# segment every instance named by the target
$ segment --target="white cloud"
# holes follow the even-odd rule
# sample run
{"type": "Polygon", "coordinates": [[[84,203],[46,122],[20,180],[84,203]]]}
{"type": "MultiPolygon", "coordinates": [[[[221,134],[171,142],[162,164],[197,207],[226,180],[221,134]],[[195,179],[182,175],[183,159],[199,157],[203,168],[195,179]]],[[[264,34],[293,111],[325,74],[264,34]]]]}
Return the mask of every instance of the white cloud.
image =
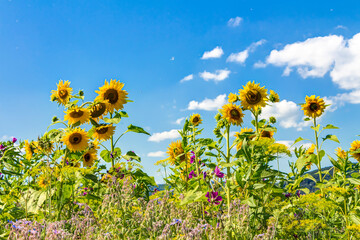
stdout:
{"type": "Polygon", "coordinates": [[[214,50],[204,52],[203,56],[200,58],[202,59],[219,58],[224,54],[224,53],[221,47],[218,46],[213,49],[214,50]]]}
{"type": "Polygon", "coordinates": [[[193,80],[193,74],[191,74],[184,77],[184,78],[180,80],[180,84],[181,83],[188,81],[193,80]]]}
{"type": "Polygon", "coordinates": [[[186,118],[184,117],[177,119],[174,123],[178,125],[182,124],[180,123],[186,118]]]}
{"type": "Polygon", "coordinates": [[[180,137],[180,135],[177,129],[173,129],[169,131],[159,132],[161,133],[155,133],[151,136],[148,139],[148,141],[154,142],[158,142],[169,139],[175,139],[180,137]]]}
{"type": "Polygon", "coordinates": [[[349,29],[345,26],[341,25],[338,25],[334,28],[337,29],[342,29],[346,30],[349,29]]]}
{"type": "Polygon", "coordinates": [[[227,24],[228,26],[232,27],[236,27],[240,25],[240,24],[243,20],[242,18],[237,16],[238,17],[232,18],[230,18],[227,24]]]}
{"type": "Polygon", "coordinates": [[[212,99],[204,98],[206,99],[200,102],[194,101],[189,102],[188,106],[188,110],[199,110],[214,111],[222,107],[227,101],[225,100],[226,96],[226,94],[223,94],[218,96],[214,99],[212,99]]]}
{"type": "Polygon", "coordinates": [[[276,118],[279,123],[280,126],[286,128],[295,128],[299,131],[301,131],[303,127],[309,126],[312,123],[309,121],[304,121],[302,120],[303,116],[303,112],[301,111],[301,107],[296,104],[296,103],[292,101],[282,100],[282,101],[275,103],[274,103],[263,108],[261,115],[262,118],[268,119],[272,116],[276,118]]]}
{"type": "Polygon", "coordinates": [[[154,152],[150,152],[146,155],[149,157],[163,157],[167,154],[165,152],[161,151],[158,151],[154,152]]]}
{"type": "Polygon", "coordinates": [[[335,111],[337,108],[343,106],[345,103],[360,104],[360,90],[355,90],[348,93],[343,93],[335,95],[337,96],[324,97],[324,101],[328,104],[330,104],[331,105],[327,107],[327,110],[331,112],[335,111]]]}
{"type": "Polygon", "coordinates": [[[174,55],[173,57],[170,58],[170,61],[174,61],[175,59],[174,55]]]}
{"type": "Polygon", "coordinates": [[[267,41],[263,39],[261,40],[251,44],[250,46],[243,51],[236,53],[231,53],[227,59],[226,61],[229,62],[234,62],[242,64],[244,64],[249,55],[249,53],[254,52],[257,47],[265,43],[267,41]]]}
{"type": "Polygon", "coordinates": [[[206,81],[212,80],[216,82],[226,80],[224,79],[228,78],[231,71],[226,69],[221,69],[223,70],[216,70],[215,73],[208,72],[206,71],[199,73],[200,77],[204,79],[206,81]]]}
{"type": "Polygon", "coordinates": [[[254,64],[254,68],[264,68],[268,65],[267,64],[261,61],[259,61],[254,64]]]}

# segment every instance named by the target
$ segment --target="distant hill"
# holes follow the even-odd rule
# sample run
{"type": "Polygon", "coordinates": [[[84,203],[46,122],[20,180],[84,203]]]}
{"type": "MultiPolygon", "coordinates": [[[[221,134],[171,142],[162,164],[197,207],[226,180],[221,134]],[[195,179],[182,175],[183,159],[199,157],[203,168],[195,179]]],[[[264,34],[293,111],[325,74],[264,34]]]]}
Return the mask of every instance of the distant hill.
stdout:
{"type": "MultiPolygon", "coordinates": [[[[313,192],[316,190],[315,187],[315,182],[309,179],[306,179],[301,182],[300,187],[305,188],[307,188],[311,191],[309,192],[313,192]]],[[[332,167],[324,167],[326,168],[322,168],[321,171],[322,173],[327,170],[331,169],[330,171],[328,175],[323,174],[322,175],[326,180],[330,180],[333,174],[333,170],[332,167]]],[[[317,168],[316,170],[314,170],[306,173],[308,174],[315,178],[318,182],[319,180],[319,176],[317,168]]]]}

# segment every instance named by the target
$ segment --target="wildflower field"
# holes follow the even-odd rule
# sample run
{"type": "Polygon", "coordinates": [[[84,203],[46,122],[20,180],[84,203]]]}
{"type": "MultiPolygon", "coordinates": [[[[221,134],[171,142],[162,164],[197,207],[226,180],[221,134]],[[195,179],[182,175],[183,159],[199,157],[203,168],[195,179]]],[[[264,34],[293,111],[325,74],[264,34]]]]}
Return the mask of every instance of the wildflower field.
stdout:
{"type": "Polygon", "coordinates": [[[297,138],[294,144],[301,141],[312,142],[310,147],[289,147],[276,141],[276,118],[263,119],[259,116],[263,107],[280,101],[278,93],[254,82],[249,82],[235,93],[228,94],[228,103],[223,106],[214,117],[217,124],[213,132],[213,138],[202,138],[202,120],[201,114],[193,114],[187,118],[180,133],[181,139],[170,144],[167,150],[168,157],[155,163],[167,172],[165,189],[159,189],[154,179],[142,169],[140,157],[135,153],[121,148],[121,137],[130,133],[139,133],[139,138],[150,134],[139,126],[130,125],[125,129],[118,129],[117,124],[124,118],[130,117],[126,112],[126,104],[130,101],[123,82],[111,80],[99,88],[96,99],[88,101],[85,92],[73,90],[69,81],[60,81],[51,93],[51,101],[58,104],[65,113],[64,119],[54,117],[46,132],[40,138],[21,141],[15,138],[0,143],[0,239],[360,239],[360,198],[359,194],[360,178],[359,170],[360,152],[360,140],[353,141],[349,149],[336,148],[335,154],[323,151],[323,145],[330,141],[340,142],[332,133],[339,128],[331,124],[318,125],[317,120],[328,106],[320,96],[307,96],[302,105],[305,121],[311,121],[314,134],[312,139],[297,138]],[[286,173],[270,166],[272,162],[277,162],[284,156],[292,156],[296,160],[290,163],[291,172],[286,173]],[[306,180],[315,183],[315,191],[311,191],[301,184],[306,180]],[[322,161],[328,158],[332,164],[327,170],[322,170],[322,161]],[[243,122],[244,115],[251,115],[254,119],[249,123],[243,122]],[[315,176],[308,173],[310,169],[317,170],[315,176]],[[235,131],[235,138],[230,138],[230,134],[235,131]]]}

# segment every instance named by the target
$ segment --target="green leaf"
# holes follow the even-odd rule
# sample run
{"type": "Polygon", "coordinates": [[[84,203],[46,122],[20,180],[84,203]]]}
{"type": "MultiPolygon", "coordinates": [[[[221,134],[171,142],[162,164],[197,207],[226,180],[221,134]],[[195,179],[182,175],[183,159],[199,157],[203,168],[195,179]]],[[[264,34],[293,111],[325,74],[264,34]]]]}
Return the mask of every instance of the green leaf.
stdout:
{"type": "Polygon", "coordinates": [[[131,124],[131,125],[128,126],[128,130],[126,131],[133,131],[131,132],[141,133],[149,135],[151,135],[142,128],[137,126],[135,126],[131,124]]]}
{"type": "Polygon", "coordinates": [[[217,157],[217,155],[211,152],[206,152],[205,154],[206,156],[217,157]]]}
{"type": "Polygon", "coordinates": [[[324,141],[328,139],[334,141],[338,143],[340,143],[340,142],[337,137],[338,136],[334,135],[329,134],[328,136],[327,134],[325,138],[323,138],[323,142],[324,141]]]}
{"type": "Polygon", "coordinates": [[[98,178],[93,174],[87,174],[83,177],[90,180],[96,183],[98,182],[98,178]]]}
{"type": "Polygon", "coordinates": [[[336,168],[341,170],[342,168],[339,163],[330,156],[328,155],[329,160],[330,160],[334,167],[336,167],[336,168]]]}
{"type": "Polygon", "coordinates": [[[106,150],[102,150],[104,151],[101,151],[100,155],[105,162],[111,162],[110,153],[110,152],[106,150]]]}
{"type": "Polygon", "coordinates": [[[326,129],[339,129],[339,128],[333,125],[329,124],[327,124],[323,129],[323,130],[326,129]]]}
{"type": "Polygon", "coordinates": [[[308,121],[312,120],[308,117],[307,117],[302,120],[306,121],[308,121]]]}
{"type": "Polygon", "coordinates": [[[297,143],[298,142],[303,141],[301,140],[306,140],[301,137],[299,137],[294,141],[293,145],[297,143]]]}
{"type": "Polygon", "coordinates": [[[347,178],[347,180],[351,183],[355,185],[360,185],[360,179],[351,178],[347,178]]]}
{"type": "Polygon", "coordinates": [[[316,127],[311,126],[311,128],[317,132],[319,132],[320,127],[320,123],[319,125],[318,123],[316,127]]]}
{"type": "Polygon", "coordinates": [[[104,118],[104,120],[103,118],[104,122],[111,124],[118,124],[120,122],[121,118],[114,117],[110,119],[108,118],[104,118]]]}
{"type": "Polygon", "coordinates": [[[131,160],[135,160],[140,162],[140,160],[141,160],[139,156],[137,156],[134,152],[130,151],[128,151],[124,156],[123,154],[123,158],[130,161],[131,160]]]}
{"type": "Polygon", "coordinates": [[[93,126],[98,127],[99,125],[96,121],[91,118],[90,117],[90,121],[93,126]]]}
{"type": "Polygon", "coordinates": [[[125,111],[121,111],[116,114],[118,114],[122,117],[129,117],[127,113],[125,111]]]}

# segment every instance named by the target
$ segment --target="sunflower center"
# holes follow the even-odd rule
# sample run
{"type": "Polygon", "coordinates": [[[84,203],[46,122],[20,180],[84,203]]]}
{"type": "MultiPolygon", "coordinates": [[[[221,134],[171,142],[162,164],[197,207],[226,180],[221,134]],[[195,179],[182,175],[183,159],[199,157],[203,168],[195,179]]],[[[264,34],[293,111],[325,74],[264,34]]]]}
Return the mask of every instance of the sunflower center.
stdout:
{"type": "Polygon", "coordinates": [[[72,111],[70,114],[69,113],[70,117],[75,118],[79,118],[83,116],[84,112],[81,110],[76,110],[72,111]]]}
{"type": "Polygon", "coordinates": [[[84,158],[85,162],[89,162],[91,158],[90,154],[88,153],[87,152],[84,156],[84,158]]]}
{"type": "Polygon", "coordinates": [[[100,134],[104,134],[108,131],[108,127],[103,127],[99,129],[96,129],[96,132],[100,134]]]}
{"type": "Polygon", "coordinates": [[[319,107],[317,103],[311,103],[310,105],[310,109],[313,111],[317,111],[319,107]]]}
{"type": "Polygon", "coordinates": [[[91,112],[91,117],[94,118],[100,117],[105,111],[106,110],[106,106],[105,103],[98,103],[92,107],[91,112]]]}
{"type": "Polygon", "coordinates": [[[255,90],[249,90],[246,94],[246,100],[249,104],[254,105],[260,102],[262,98],[260,92],[259,92],[255,90]]]}
{"type": "Polygon", "coordinates": [[[240,117],[240,112],[236,109],[232,109],[230,112],[231,117],[234,119],[239,119],[240,117]]]}
{"type": "Polygon", "coordinates": [[[68,91],[63,89],[64,90],[60,90],[59,93],[59,97],[62,98],[62,99],[67,97],[68,95],[68,91]]]}
{"type": "Polygon", "coordinates": [[[193,120],[194,123],[196,123],[200,120],[199,119],[198,117],[194,117],[193,120]]]}
{"type": "Polygon", "coordinates": [[[82,135],[79,133],[75,133],[71,135],[69,140],[71,144],[78,144],[80,143],[82,139],[82,135]]]}
{"type": "Polygon", "coordinates": [[[118,92],[114,89],[109,89],[105,92],[104,97],[105,99],[109,101],[109,103],[114,104],[118,101],[118,92]]]}
{"type": "Polygon", "coordinates": [[[263,131],[261,134],[262,137],[271,138],[271,135],[269,131],[263,131]]]}

